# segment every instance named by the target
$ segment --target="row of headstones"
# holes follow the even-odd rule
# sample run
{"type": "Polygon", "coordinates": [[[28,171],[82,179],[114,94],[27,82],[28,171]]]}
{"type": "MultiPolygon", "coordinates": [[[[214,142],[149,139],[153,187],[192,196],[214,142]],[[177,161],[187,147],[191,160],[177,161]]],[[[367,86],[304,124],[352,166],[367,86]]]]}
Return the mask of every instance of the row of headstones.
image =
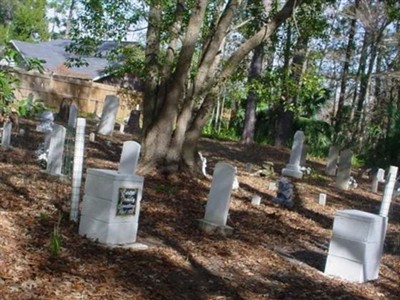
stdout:
{"type": "MultiPolygon", "coordinates": [[[[348,210],[338,211],[335,216],[333,228],[333,233],[329,248],[328,256],[325,268],[326,274],[340,277],[351,281],[364,282],[378,278],[381,258],[383,254],[383,246],[386,234],[388,219],[388,214],[395,186],[397,173],[397,167],[391,165],[389,172],[384,191],[379,215],[356,210],[348,210]]],[[[353,154],[351,150],[347,149],[340,152],[338,147],[331,147],[326,168],[326,174],[332,176],[336,176],[336,187],[344,190],[348,189],[351,176],[351,163],[353,154]]],[[[298,130],[295,135],[289,162],[282,171],[282,175],[298,178],[302,178],[303,175],[300,164],[304,139],[304,133],[298,130]]],[[[377,187],[379,182],[384,182],[384,169],[379,169],[373,175],[371,190],[377,192],[377,187]]],[[[319,201],[320,204],[325,204],[326,200],[326,194],[320,194],[319,201]]],[[[214,222],[219,219],[213,218],[214,222]]]]}

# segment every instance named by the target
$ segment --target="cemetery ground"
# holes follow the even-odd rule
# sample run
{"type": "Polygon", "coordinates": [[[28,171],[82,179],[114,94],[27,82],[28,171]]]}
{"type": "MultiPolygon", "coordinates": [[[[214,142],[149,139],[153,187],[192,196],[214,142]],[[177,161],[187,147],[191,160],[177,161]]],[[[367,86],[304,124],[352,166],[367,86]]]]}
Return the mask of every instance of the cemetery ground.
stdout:
{"type": "MultiPolygon", "coordinates": [[[[379,211],[383,185],[376,194],[369,192],[371,180],[360,174],[354,173],[359,187],[348,191],[339,191],[334,186],[334,179],[324,174],[324,160],[307,160],[312,172],[300,180],[291,179],[295,186],[295,206],[290,210],[271,201],[277,192],[268,189],[269,183],[276,181],[289,158],[289,150],[259,145],[245,146],[236,142],[225,142],[203,139],[201,143],[201,152],[208,160],[207,172],[211,174],[216,163],[223,160],[237,167],[240,189],[233,191],[228,224],[235,229],[232,236],[208,235],[199,230],[197,220],[203,217],[210,184],[210,179],[184,176],[146,176],[138,232],[138,241],[149,246],[148,250],[134,250],[126,248],[109,248],[78,235],[78,225],[68,220],[71,184],[69,179],[50,176],[44,173],[35,158],[34,152],[44,136],[34,131],[35,121],[22,120],[20,126],[30,129],[26,137],[12,135],[12,149],[0,149],[0,299],[247,299],[398,299],[400,292],[400,202],[396,198],[392,203],[389,215],[389,226],[378,280],[361,284],[353,283],[323,275],[332,229],[334,215],[337,210],[353,208],[375,213],[379,211]],[[265,160],[274,163],[275,177],[266,177],[256,175],[265,160]],[[316,202],[320,193],[327,193],[327,203],[324,207],[316,202]],[[253,206],[249,198],[256,194],[262,197],[261,205],[253,206]]],[[[132,139],[132,135],[115,132],[112,138],[97,137],[95,142],[86,141],[85,167],[117,169],[123,141],[132,139]]],[[[95,129],[89,125],[86,135],[95,129]]]]}

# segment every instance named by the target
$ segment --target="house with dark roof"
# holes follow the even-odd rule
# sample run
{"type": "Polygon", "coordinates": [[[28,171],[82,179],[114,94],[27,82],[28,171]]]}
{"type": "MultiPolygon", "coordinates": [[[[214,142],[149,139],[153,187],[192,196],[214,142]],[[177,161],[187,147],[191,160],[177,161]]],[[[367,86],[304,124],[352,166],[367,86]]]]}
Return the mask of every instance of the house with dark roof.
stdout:
{"type": "Polygon", "coordinates": [[[105,54],[116,47],[116,43],[112,41],[105,41],[97,48],[98,52],[103,53],[102,57],[94,56],[88,56],[84,57],[86,64],[79,66],[68,66],[68,60],[75,57],[75,55],[65,50],[71,44],[71,40],[57,40],[35,43],[12,40],[9,43],[16,49],[23,59],[32,59],[36,58],[44,61],[43,66],[47,72],[57,75],[63,75],[81,79],[86,79],[95,82],[99,82],[112,85],[122,85],[120,81],[124,81],[123,87],[127,87],[127,79],[129,82],[129,86],[136,90],[141,90],[141,84],[139,78],[131,74],[124,79],[119,80],[111,79],[114,75],[107,72],[107,69],[110,65],[105,54]]]}

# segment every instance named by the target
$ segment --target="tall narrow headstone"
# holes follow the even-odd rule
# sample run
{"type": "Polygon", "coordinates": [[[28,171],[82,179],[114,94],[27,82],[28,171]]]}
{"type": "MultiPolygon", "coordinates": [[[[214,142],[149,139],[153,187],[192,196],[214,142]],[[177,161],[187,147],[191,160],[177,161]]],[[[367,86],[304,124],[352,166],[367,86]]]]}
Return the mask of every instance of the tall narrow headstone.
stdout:
{"type": "Polygon", "coordinates": [[[11,140],[12,128],[12,124],[10,121],[6,121],[3,125],[2,142],[2,146],[5,147],[10,147],[11,140]]]}
{"type": "Polygon", "coordinates": [[[343,190],[348,190],[349,188],[349,182],[351,174],[351,164],[353,152],[349,149],[347,149],[340,152],[340,155],[338,167],[336,178],[336,187],[343,190]]]}
{"type": "Polygon", "coordinates": [[[104,135],[110,135],[112,134],[114,129],[115,121],[119,106],[119,99],[117,96],[113,95],[107,95],[105,101],[101,117],[100,123],[98,129],[98,133],[104,135]]]}
{"type": "Polygon", "coordinates": [[[68,126],[68,127],[75,128],[76,126],[78,114],[78,106],[74,103],[72,103],[69,108],[68,126]]]}
{"type": "Polygon", "coordinates": [[[61,172],[63,160],[63,154],[66,132],[66,128],[58,124],[54,124],[52,132],[50,134],[50,139],[48,159],[47,166],[47,173],[54,175],[61,175],[61,172]]]}
{"type": "Polygon", "coordinates": [[[302,153],[304,138],[304,133],[301,131],[297,131],[294,136],[294,140],[293,143],[289,162],[286,166],[282,171],[282,175],[301,179],[303,175],[303,173],[300,169],[300,162],[302,153]]]}
{"type": "Polygon", "coordinates": [[[127,141],[125,142],[124,142],[119,165],[118,172],[122,174],[134,174],[135,172],[139,157],[141,148],[140,144],[134,141],[127,141]]]}
{"type": "Polygon", "coordinates": [[[82,118],[77,118],[75,142],[74,153],[73,169],[72,178],[72,193],[71,200],[70,219],[76,222],[78,221],[79,209],[80,192],[81,188],[82,176],[83,165],[84,155],[84,147],[85,133],[86,119],[82,118]]]}
{"type": "Polygon", "coordinates": [[[390,166],[388,175],[387,180],[384,191],[380,210],[379,215],[383,217],[388,217],[388,215],[392,198],[397,176],[398,168],[399,167],[394,166],[390,166]]]}
{"type": "Polygon", "coordinates": [[[307,157],[309,146],[306,144],[304,144],[302,150],[301,158],[300,161],[300,165],[301,167],[305,167],[306,165],[307,157]]]}
{"type": "Polygon", "coordinates": [[[215,167],[212,180],[211,187],[208,197],[204,219],[200,220],[200,226],[204,231],[209,232],[219,230],[224,234],[228,234],[232,232],[232,227],[226,226],[231,198],[230,198],[236,171],[235,167],[223,162],[218,162],[215,167]]]}
{"type": "Polygon", "coordinates": [[[336,174],[337,163],[339,155],[339,147],[337,146],[332,146],[331,148],[330,146],[329,152],[328,159],[325,172],[327,176],[335,176],[336,174]]]}
{"type": "Polygon", "coordinates": [[[379,182],[383,182],[384,178],[384,173],[385,173],[384,169],[379,168],[376,173],[373,174],[372,177],[371,191],[375,193],[378,191],[378,184],[379,182]]]}

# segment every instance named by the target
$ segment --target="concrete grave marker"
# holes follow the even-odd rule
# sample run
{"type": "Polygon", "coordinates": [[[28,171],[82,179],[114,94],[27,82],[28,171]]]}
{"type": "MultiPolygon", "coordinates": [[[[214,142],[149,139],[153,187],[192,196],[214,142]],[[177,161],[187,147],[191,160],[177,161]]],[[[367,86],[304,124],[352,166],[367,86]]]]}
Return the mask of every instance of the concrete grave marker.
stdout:
{"type": "Polygon", "coordinates": [[[256,205],[256,206],[260,205],[261,201],[261,197],[258,195],[253,195],[251,198],[251,203],[252,205],[256,205]]]}
{"type": "Polygon", "coordinates": [[[325,274],[339,277],[351,281],[361,283],[378,278],[379,272],[380,262],[383,250],[383,243],[387,226],[387,218],[373,214],[357,210],[343,210],[337,212],[334,219],[332,240],[330,242],[328,255],[325,268],[325,274]]]}
{"type": "Polygon", "coordinates": [[[349,188],[349,183],[351,172],[351,164],[353,152],[349,149],[340,152],[340,156],[339,161],[338,168],[336,176],[336,187],[343,190],[348,190],[349,188]]]}
{"type": "Polygon", "coordinates": [[[318,199],[318,203],[321,205],[325,206],[326,204],[326,194],[322,193],[320,193],[318,199]]]}
{"type": "Polygon", "coordinates": [[[337,146],[331,146],[329,150],[329,153],[326,167],[325,174],[329,176],[335,176],[336,174],[337,163],[339,155],[339,147],[337,146]]]}
{"type": "Polygon", "coordinates": [[[282,175],[296,178],[301,179],[303,175],[303,173],[300,169],[300,162],[302,153],[304,138],[304,133],[301,131],[297,131],[294,136],[294,140],[293,143],[289,162],[286,166],[282,171],[282,175]]]}
{"type": "Polygon", "coordinates": [[[58,124],[54,124],[52,132],[49,134],[50,138],[49,151],[47,165],[47,173],[54,175],[61,175],[61,171],[62,167],[64,146],[66,133],[66,128],[58,124]]]}
{"type": "Polygon", "coordinates": [[[220,162],[216,164],[214,171],[210,190],[206,207],[204,219],[199,220],[201,229],[207,232],[218,231],[225,235],[231,234],[234,230],[232,228],[226,225],[230,203],[231,199],[230,199],[236,171],[235,167],[223,162],[220,162]]]}
{"type": "Polygon", "coordinates": [[[72,194],[71,199],[70,220],[77,222],[79,213],[79,206],[80,194],[82,178],[83,162],[84,158],[84,147],[85,135],[86,119],[82,118],[77,118],[76,131],[74,151],[73,167],[72,178],[72,194]]]}
{"type": "Polygon", "coordinates": [[[303,167],[307,166],[306,165],[307,157],[309,146],[306,144],[304,144],[302,150],[300,162],[300,166],[303,167]]]}
{"type": "Polygon", "coordinates": [[[140,144],[134,141],[126,141],[123,145],[118,172],[122,174],[134,174],[136,169],[137,164],[139,159],[141,146],[140,144]]]}
{"type": "Polygon", "coordinates": [[[112,134],[114,129],[115,121],[119,106],[119,99],[117,96],[113,95],[107,95],[105,101],[101,117],[100,123],[98,129],[98,133],[104,135],[110,135],[112,134]]]}
{"type": "Polygon", "coordinates": [[[2,141],[1,145],[4,147],[10,147],[11,140],[12,128],[12,122],[8,121],[6,121],[5,123],[4,121],[3,128],[2,137],[2,141]]]}
{"type": "Polygon", "coordinates": [[[89,135],[89,140],[90,142],[94,142],[95,140],[95,133],[93,132],[92,131],[89,135]]]}
{"type": "Polygon", "coordinates": [[[379,168],[376,173],[373,174],[372,177],[371,191],[375,193],[378,191],[378,186],[379,182],[384,182],[384,173],[385,173],[384,169],[379,168]]]}
{"type": "Polygon", "coordinates": [[[76,126],[78,114],[78,106],[74,103],[72,103],[69,108],[68,126],[68,127],[75,128],[76,126]]]}
{"type": "Polygon", "coordinates": [[[387,217],[389,212],[390,206],[392,199],[394,188],[396,183],[396,179],[398,170],[398,167],[394,166],[390,166],[388,175],[387,180],[384,191],[380,210],[379,215],[383,217],[387,217]]]}

